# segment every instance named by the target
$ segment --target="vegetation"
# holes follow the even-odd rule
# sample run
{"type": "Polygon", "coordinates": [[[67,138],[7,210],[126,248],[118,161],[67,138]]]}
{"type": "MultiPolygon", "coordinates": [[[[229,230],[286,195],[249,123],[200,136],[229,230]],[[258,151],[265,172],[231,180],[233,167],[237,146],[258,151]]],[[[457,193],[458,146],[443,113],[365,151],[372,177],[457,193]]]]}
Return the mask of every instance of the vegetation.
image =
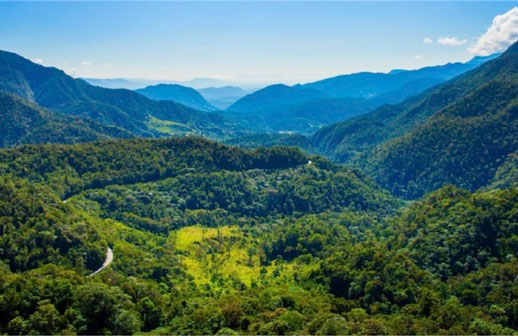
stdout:
{"type": "MultiPolygon", "coordinates": [[[[14,146],[24,142],[70,142],[74,144],[28,144],[0,150],[0,334],[182,334],[205,335],[367,334],[518,335],[518,195],[516,167],[518,148],[518,43],[502,56],[465,75],[397,105],[383,107],[370,114],[319,132],[311,140],[337,160],[347,160],[366,171],[334,163],[294,147],[277,147],[280,143],[314,149],[306,137],[284,133],[239,137],[229,141],[234,147],[195,137],[156,139],[104,139],[135,135],[193,134],[204,131],[221,136],[228,135],[224,119],[215,114],[202,114],[168,101],[155,102],[130,91],[95,88],[65,75],[56,69],[43,68],[13,54],[0,52],[0,91],[2,123],[11,126],[0,138],[3,146],[14,146]],[[124,130],[98,125],[97,119],[106,125],[119,123],[125,117],[124,130]],[[101,269],[108,250],[115,258],[101,269]],[[417,199],[405,202],[393,195],[417,199]]],[[[296,87],[299,100],[310,90],[296,87]]],[[[289,96],[294,88],[276,87],[289,96]]]]}
{"type": "Polygon", "coordinates": [[[123,140],[71,145],[30,145],[0,151],[0,332],[12,334],[129,334],[140,332],[155,334],[457,334],[513,334],[518,331],[516,285],[518,273],[518,191],[513,189],[473,193],[448,186],[405,208],[360,173],[291,148],[244,150],[194,138],[161,140],[123,140]],[[107,247],[113,248],[114,262],[94,277],[86,277],[102,264],[107,247]]]}
{"type": "Polygon", "coordinates": [[[173,101],[191,108],[203,111],[213,111],[218,110],[204,99],[200,93],[191,88],[175,84],[160,84],[158,85],[150,86],[140,89],[134,90],[137,92],[153,100],[164,100],[173,101]]]}
{"type": "MultiPolygon", "coordinates": [[[[307,134],[317,131],[321,128],[333,123],[340,122],[367,113],[385,104],[395,104],[455,77],[474,68],[498,55],[493,55],[486,57],[476,57],[467,63],[451,63],[440,66],[427,67],[413,71],[397,70],[387,73],[375,73],[365,72],[338,76],[302,85],[296,85],[291,87],[283,85],[272,85],[251,94],[240,99],[227,109],[227,117],[250,129],[260,132],[273,132],[286,131],[307,134]]],[[[352,132],[362,131],[355,128],[343,133],[335,129],[345,127],[337,125],[323,131],[315,137],[315,146],[323,149],[326,154],[339,159],[345,159],[340,155],[334,155],[339,149],[329,148],[325,143],[333,138],[350,136],[352,132]]],[[[375,122],[382,121],[378,118],[375,122]]]]}
{"type": "Polygon", "coordinates": [[[359,164],[382,185],[386,187],[395,194],[410,198],[415,198],[449,183],[471,190],[475,190],[491,183],[499,167],[508,155],[518,151],[518,121],[516,117],[518,112],[518,53],[517,46],[509,50],[497,59],[484,65],[477,70],[452,83],[447,92],[458,91],[463,87],[470,87],[469,91],[436,112],[427,122],[398,138],[388,141],[367,153],[359,160],[359,164]]]}
{"type": "Polygon", "coordinates": [[[9,147],[29,143],[72,143],[89,141],[112,138],[127,138],[132,135],[118,128],[105,126],[99,123],[74,117],[62,115],[56,112],[43,109],[35,104],[16,96],[0,92],[0,112],[1,116],[0,123],[3,131],[0,135],[0,147],[9,147]]]}
{"type": "MultiPolygon", "coordinates": [[[[202,112],[171,101],[156,102],[132,91],[120,89],[116,90],[93,86],[82,80],[72,78],[60,70],[41,66],[13,53],[0,51],[0,92],[13,94],[37,104],[42,107],[70,116],[77,116],[87,121],[94,120],[105,128],[115,126],[134,136],[149,137],[159,137],[170,134],[173,130],[175,135],[196,134],[219,139],[240,134],[235,126],[219,114],[202,112]],[[187,125],[184,129],[180,128],[174,128],[166,132],[153,128],[154,123],[148,123],[150,118],[187,125]]],[[[59,138],[51,142],[61,142],[59,138]]]]}
{"type": "Polygon", "coordinates": [[[315,154],[316,152],[307,137],[299,134],[283,133],[261,133],[257,134],[247,135],[226,140],[225,143],[231,145],[238,146],[244,148],[271,147],[282,146],[298,147],[308,153],[315,154]]]}

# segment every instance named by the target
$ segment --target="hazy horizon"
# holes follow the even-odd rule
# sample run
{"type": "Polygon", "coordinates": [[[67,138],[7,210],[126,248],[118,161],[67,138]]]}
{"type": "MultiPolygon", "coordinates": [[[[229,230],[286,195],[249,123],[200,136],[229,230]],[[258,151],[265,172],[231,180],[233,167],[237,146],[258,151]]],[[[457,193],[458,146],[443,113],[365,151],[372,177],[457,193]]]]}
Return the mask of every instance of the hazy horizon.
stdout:
{"type": "Polygon", "coordinates": [[[63,69],[69,75],[82,78],[152,80],[183,82],[198,78],[220,79],[225,85],[260,86],[276,83],[292,84],[309,82],[338,75],[361,72],[387,72],[394,69],[414,69],[453,62],[465,62],[473,57],[501,51],[517,38],[518,9],[515,2],[435,2],[150,2],[0,2],[0,31],[3,37],[0,43],[0,49],[15,52],[38,63],[63,69]]]}

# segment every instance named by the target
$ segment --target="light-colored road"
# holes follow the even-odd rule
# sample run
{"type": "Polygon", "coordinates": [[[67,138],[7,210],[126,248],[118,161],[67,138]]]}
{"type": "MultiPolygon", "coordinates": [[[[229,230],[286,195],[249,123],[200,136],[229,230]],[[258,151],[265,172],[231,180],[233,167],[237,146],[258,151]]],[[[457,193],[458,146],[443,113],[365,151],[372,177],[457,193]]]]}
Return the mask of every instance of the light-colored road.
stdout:
{"type": "Polygon", "coordinates": [[[110,265],[113,260],[114,257],[112,249],[109,246],[107,249],[106,258],[102,266],[94,272],[87,276],[88,277],[94,276],[96,274],[100,272],[105,268],[110,265]]]}

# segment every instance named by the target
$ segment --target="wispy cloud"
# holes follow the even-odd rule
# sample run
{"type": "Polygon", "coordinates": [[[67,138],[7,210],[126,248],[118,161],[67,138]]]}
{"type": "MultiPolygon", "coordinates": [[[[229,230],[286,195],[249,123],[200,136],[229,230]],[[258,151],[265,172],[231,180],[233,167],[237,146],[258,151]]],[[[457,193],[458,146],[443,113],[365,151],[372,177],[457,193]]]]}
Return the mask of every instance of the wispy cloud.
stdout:
{"type": "Polygon", "coordinates": [[[506,13],[496,16],[491,25],[486,32],[486,33],[479,37],[477,41],[468,48],[469,52],[474,55],[486,56],[498,52],[503,51],[513,43],[518,40],[518,7],[514,7],[506,13]]]}
{"type": "Polygon", "coordinates": [[[93,63],[89,61],[82,61],[80,64],[83,66],[87,66],[87,67],[92,65],[93,63]]]}
{"type": "Polygon", "coordinates": [[[461,40],[456,37],[442,37],[437,40],[437,44],[438,43],[445,46],[460,46],[465,44],[468,42],[465,38],[461,40]]]}
{"type": "Polygon", "coordinates": [[[34,62],[32,63],[41,64],[39,65],[43,64],[43,60],[41,58],[37,58],[30,61],[34,62]]]}
{"type": "Polygon", "coordinates": [[[423,56],[419,54],[415,55],[414,58],[416,60],[420,60],[418,61],[423,60],[423,56]]]}
{"type": "Polygon", "coordinates": [[[433,40],[427,37],[427,39],[426,37],[423,41],[423,43],[428,44],[432,44],[433,42],[433,40]]]}

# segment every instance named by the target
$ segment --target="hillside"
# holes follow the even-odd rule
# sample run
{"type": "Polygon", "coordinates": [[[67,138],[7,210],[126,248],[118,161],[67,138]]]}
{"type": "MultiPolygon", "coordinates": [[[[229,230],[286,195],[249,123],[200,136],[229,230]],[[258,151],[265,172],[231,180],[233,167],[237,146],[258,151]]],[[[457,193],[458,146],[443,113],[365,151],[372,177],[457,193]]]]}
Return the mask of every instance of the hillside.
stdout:
{"type": "Polygon", "coordinates": [[[258,91],[243,98],[226,110],[240,113],[227,113],[229,118],[241,124],[261,132],[275,132],[280,131],[306,133],[312,133],[328,125],[367,113],[385,104],[395,104],[468,71],[498,56],[496,54],[486,57],[476,57],[466,63],[452,63],[440,66],[427,67],[412,71],[399,70],[388,73],[360,73],[339,76],[311,83],[290,87],[282,85],[274,85],[258,91]]]}
{"type": "Polygon", "coordinates": [[[401,204],[358,172],[291,148],[243,150],[196,138],[114,140],[72,145],[29,145],[0,150],[0,278],[0,294],[5,305],[0,305],[0,331],[11,334],[127,334],[149,332],[156,334],[340,334],[514,334],[518,326],[515,316],[517,267],[516,190],[472,194],[449,186],[400,211],[401,204]],[[113,250],[114,262],[94,277],[85,276],[101,265],[108,247],[113,250]]]}
{"type": "Polygon", "coordinates": [[[475,190],[491,182],[498,168],[508,155],[518,151],[518,52],[518,43],[508,49],[503,55],[458,79],[440,88],[423,102],[421,106],[430,106],[432,114],[426,122],[410,130],[406,134],[388,141],[365,153],[359,161],[359,165],[395,194],[413,198],[438,188],[445,184],[453,184],[471,190],[475,190]],[[439,96],[444,99],[438,101],[439,96]]]}
{"type": "Polygon", "coordinates": [[[129,138],[131,134],[115,127],[105,126],[99,123],[89,120],[85,120],[75,117],[62,115],[56,112],[44,109],[33,103],[13,95],[0,92],[0,127],[3,131],[0,135],[0,147],[9,147],[27,143],[69,143],[82,142],[112,138],[129,138]]]}
{"type": "MultiPolygon", "coordinates": [[[[4,190],[1,194],[0,217],[4,219],[14,216],[15,220],[3,221],[0,255],[3,261],[13,271],[37,268],[40,262],[49,263],[53,260],[63,266],[74,266],[74,254],[59,253],[53,249],[66,242],[53,241],[52,246],[37,240],[42,249],[36,256],[25,250],[25,257],[15,258],[15,252],[5,248],[12,242],[14,229],[21,235],[19,239],[35,239],[42,233],[31,229],[40,226],[43,231],[63,229],[51,227],[55,217],[72,216],[68,198],[85,200],[85,212],[75,212],[86,227],[85,235],[105,235],[107,229],[95,224],[97,216],[123,222],[130,227],[157,234],[163,234],[182,227],[206,221],[212,226],[229,224],[235,221],[303,215],[331,210],[360,210],[373,213],[392,213],[399,203],[359,173],[346,168],[335,166],[325,160],[314,158],[314,163],[308,165],[309,157],[298,149],[277,147],[270,149],[245,150],[221,145],[201,138],[186,138],[159,140],[115,140],[73,145],[26,145],[11,149],[0,150],[0,181],[4,190]],[[14,203],[19,207],[20,213],[13,207],[14,203]],[[96,210],[89,208],[97,202],[96,210]]],[[[103,254],[98,251],[93,262],[85,260],[76,265],[78,272],[93,268],[103,254]]],[[[97,239],[85,237],[81,238],[93,243],[97,239]]],[[[81,244],[74,239],[70,244],[81,244]]],[[[67,233],[57,231],[54,235],[67,233]]]]}
{"type": "Polygon", "coordinates": [[[85,81],[72,78],[56,68],[49,68],[38,65],[13,53],[0,51],[0,91],[8,92],[37,103],[43,107],[66,114],[94,120],[106,125],[119,127],[137,136],[152,137],[167,135],[200,134],[217,138],[224,137],[229,133],[234,132],[232,125],[219,115],[197,111],[173,102],[155,102],[132,91],[121,89],[113,90],[89,85],[85,81]]]}
{"type": "Polygon", "coordinates": [[[159,85],[149,86],[134,91],[138,93],[144,95],[144,96],[153,100],[163,100],[172,101],[197,110],[206,112],[218,110],[204,99],[199,92],[191,88],[175,84],[157,84],[159,85]]]}
{"type": "Polygon", "coordinates": [[[320,152],[333,159],[340,162],[345,162],[385,141],[402,135],[425,122],[436,112],[468,94],[475,88],[481,86],[490,78],[500,72],[502,76],[507,76],[504,70],[491,73],[494,68],[489,66],[497,60],[493,60],[459,77],[410,98],[398,104],[383,106],[367,114],[326,127],[315,133],[312,137],[312,143],[320,152]]]}
{"type": "Polygon", "coordinates": [[[225,143],[243,148],[273,147],[278,146],[286,146],[299,148],[303,150],[307,153],[317,153],[306,136],[298,134],[280,133],[258,133],[256,134],[246,135],[239,137],[226,140],[225,143]]]}
{"type": "Polygon", "coordinates": [[[238,113],[225,115],[230,119],[251,129],[261,132],[282,132],[299,133],[307,135],[327,125],[346,119],[366,113],[377,107],[378,103],[372,100],[352,98],[323,98],[288,106],[274,107],[269,109],[258,111],[253,114],[242,114],[238,113]]]}
{"type": "Polygon", "coordinates": [[[226,111],[231,112],[238,113],[242,115],[254,115],[260,111],[265,110],[298,104],[325,97],[325,93],[319,92],[315,90],[293,87],[288,86],[281,84],[275,84],[267,87],[245,96],[230,106],[226,111]]]}

